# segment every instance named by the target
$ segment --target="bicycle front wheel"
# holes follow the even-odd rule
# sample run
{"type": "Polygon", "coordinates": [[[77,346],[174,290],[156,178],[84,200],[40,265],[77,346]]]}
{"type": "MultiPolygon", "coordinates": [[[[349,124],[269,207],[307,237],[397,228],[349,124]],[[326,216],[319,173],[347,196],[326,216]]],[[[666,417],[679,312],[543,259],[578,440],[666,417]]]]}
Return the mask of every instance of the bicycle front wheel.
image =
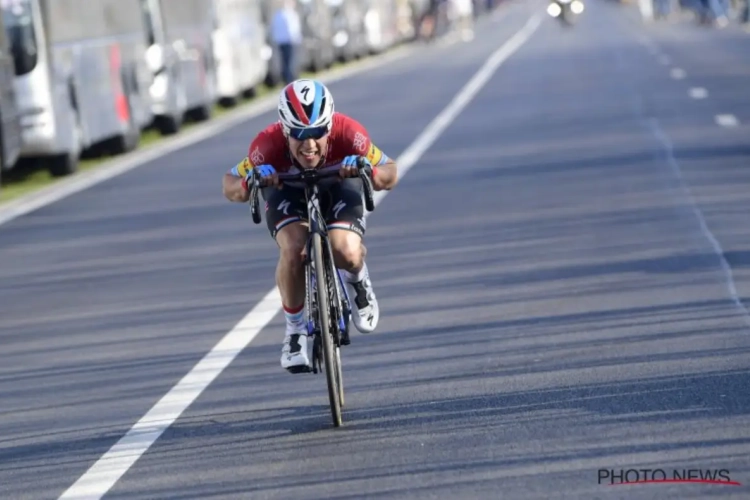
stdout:
{"type": "Polygon", "coordinates": [[[324,259],[321,236],[315,232],[313,236],[313,245],[317,292],[317,297],[321,336],[331,412],[334,426],[338,427],[342,425],[341,403],[338,374],[340,373],[341,368],[338,362],[339,358],[336,354],[331,330],[330,317],[330,298],[328,294],[328,270],[324,264],[324,259]]]}

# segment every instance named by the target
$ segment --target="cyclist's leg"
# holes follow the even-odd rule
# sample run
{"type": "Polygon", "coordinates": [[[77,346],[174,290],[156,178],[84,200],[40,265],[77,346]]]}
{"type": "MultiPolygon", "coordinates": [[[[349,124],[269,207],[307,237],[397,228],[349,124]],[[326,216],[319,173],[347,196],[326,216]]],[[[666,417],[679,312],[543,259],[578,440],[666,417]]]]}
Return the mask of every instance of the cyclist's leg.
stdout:
{"type": "Polygon", "coordinates": [[[352,300],[352,318],[358,330],[363,333],[370,333],[376,328],[379,318],[379,307],[372,285],[365,260],[366,248],[363,242],[366,227],[362,197],[362,184],[359,178],[349,178],[329,188],[324,211],[336,267],[343,271],[348,292],[352,300]]]}
{"type": "Polygon", "coordinates": [[[300,370],[310,364],[304,306],[305,302],[305,275],[302,254],[307,238],[306,215],[306,206],[303,190],[285,186],[280,190],[273,188],[266,188],[263,192],[266,203],[266,220],[269,231],[279,247],[279,258],[276,270],[276,282],[280,292],[286,321],[286,327],[281,359],[282,367],[291,371],[300,370]]]}

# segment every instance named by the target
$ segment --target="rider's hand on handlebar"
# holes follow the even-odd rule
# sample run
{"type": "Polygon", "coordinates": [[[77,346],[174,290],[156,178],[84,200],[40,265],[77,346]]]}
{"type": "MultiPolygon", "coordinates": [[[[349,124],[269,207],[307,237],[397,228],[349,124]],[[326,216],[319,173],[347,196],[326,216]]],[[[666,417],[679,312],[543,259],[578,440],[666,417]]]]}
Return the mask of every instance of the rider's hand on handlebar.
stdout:
{"type": "Polygon", "coordinates": [[[364,164],[364,168],[371,167],[370,163],[365,157],[361,157],[357,155],[352,155],[344,158],[342,162],[341,167],[339,173],[342,178],[358,177],[360,174],[360,168],[358,165],[358,161],[361,160],[364,164]]]}
{"type": "Polygon", "coordinates": [[[279,187],[280,183],[278,178],[278,174],[272,165],[261,165],[255,167],[244,177],[243,184],[247,190],[253,184],[253,178],[256,174],[259,179],[259,187],[263,187],[270,186],[279,187]]]}

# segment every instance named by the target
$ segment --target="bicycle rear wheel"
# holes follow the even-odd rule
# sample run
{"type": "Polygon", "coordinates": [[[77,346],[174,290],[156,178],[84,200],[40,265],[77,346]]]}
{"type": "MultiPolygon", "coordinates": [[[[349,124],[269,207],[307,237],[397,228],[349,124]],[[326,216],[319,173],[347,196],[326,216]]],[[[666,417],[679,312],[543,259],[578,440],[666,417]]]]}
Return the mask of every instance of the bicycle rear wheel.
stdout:
{"type": "Polygon", "coordinates": [[[320,329],[331,412],[334,426],[338,427],[342,425],[341,402],[341,397],[339,385],[339,376],[341,367],[338,363],[339,356],[336,355],[331,329],[330,314],[330,298],[328,292],[328,270],[324,263],[323,248],[321,236],[315,232],[313,236],[313,245],[316,279],[317,296],[320,325],[320,329]]]}

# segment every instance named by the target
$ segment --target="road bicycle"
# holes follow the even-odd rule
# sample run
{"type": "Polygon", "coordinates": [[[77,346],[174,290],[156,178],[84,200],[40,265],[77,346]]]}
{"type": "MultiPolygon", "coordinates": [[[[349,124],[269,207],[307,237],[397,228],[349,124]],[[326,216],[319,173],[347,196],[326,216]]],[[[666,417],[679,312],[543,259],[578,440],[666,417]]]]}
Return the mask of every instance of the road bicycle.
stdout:
{"type": "MultiPolygon", "coordinates": [[[[305,367],[301,370],[318,374],[325,367],[331,413],[335,428],[342,425],[342,408],[344,404],[344,393],[340,347],[350,343],[349,326],[351,315],[351,299],[346,291],[343,274],[335,265],[326,223],[320,207],[318,182],[323,179],[338,176],[340,165],[332,167],[303,170],[298,173],[278,173],[280,182],[300,182],[304,184],[308,218],[308,233],[305,258],[306,302],[308,335],[313,338],[312,367],[305,367]]],[[[363,186],[365,206],[368,212],[374,211],[372,176],[372,167],[360,157],[357,165],[363,186]]],[[[258,171],[254,170],[250,190],[249,202],[253,221],[258,225],[261,221],[258,193],[260,187],[258,171]]]]}

